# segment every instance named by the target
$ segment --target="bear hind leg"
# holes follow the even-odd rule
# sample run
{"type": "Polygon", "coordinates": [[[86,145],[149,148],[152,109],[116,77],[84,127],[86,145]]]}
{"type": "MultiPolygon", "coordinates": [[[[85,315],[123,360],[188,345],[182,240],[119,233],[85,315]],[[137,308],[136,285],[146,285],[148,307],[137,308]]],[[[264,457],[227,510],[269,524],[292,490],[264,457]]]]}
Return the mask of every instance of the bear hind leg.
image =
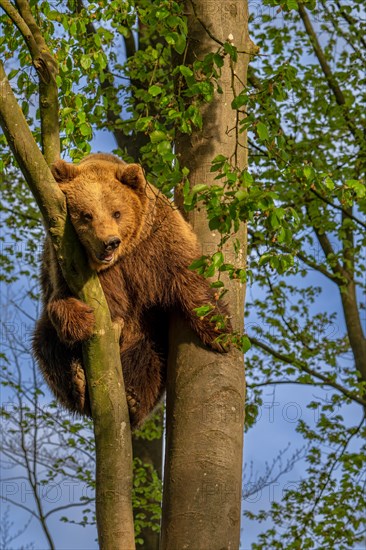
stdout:
{"type": "Polygon", "coordinates": [[[121,353],[121,357],[127,402],[129,407],[131,426],[133,428],[139,427],[159,403],[163,394],[165,387],[166,367],[164,358],[156,352],[151,341],[144,337],[137,345],[121,353]]]}

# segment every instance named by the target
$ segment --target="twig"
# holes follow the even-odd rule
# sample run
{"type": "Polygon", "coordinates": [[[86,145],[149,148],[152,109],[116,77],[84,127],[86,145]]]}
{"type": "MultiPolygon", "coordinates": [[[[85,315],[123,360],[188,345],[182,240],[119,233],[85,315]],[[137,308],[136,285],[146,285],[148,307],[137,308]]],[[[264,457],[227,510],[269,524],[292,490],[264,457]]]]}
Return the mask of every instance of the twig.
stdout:
{"type": "Polygon", "coordinates": [[[340,205],[335,204],[331,201],[325,197],[316,190],[310,187],[310,191],[322,201],[332,207],[338,210],[344,214],[347,218],[351,219],[361,226],[366,229],[366,223],[363,222],[358,218],[352,214],[350,212],[340,205]]]}
{"type": "Polygon", "coordinates": [[[258,347],[262,349],[277,359],[287,364],[289,364],[323,381],[325,385],[332,387],[337,390],[341,393],[346,397],[360,404],[365,407],[366,405],[366,400],[351,392],[336,382],[332,381],[326,376],[317,371],[314,370],[309,367],[303,362],[285,355],[272,348],[254,337],[250,337],[250,340],[253,345],[258,347]]]}
{"type": "Polygon", "coordinates": [[[58,159],[60,155],[59,116],[58,89],[56,82],[56,77],[58,73],[58,65],[47,44],[33,16],[28,0],[16,0],[16,4],[21,17],[29,29],[37,45],[38,53],[30,50],[34,67],[35,67],[39,76],[39,104],[41,119],[41,132],[43,151],[46,162],[50,165],[58,159]]]}
{"type": "Polygon", "coordinates": [[[343,107],[344,116],[347,124],[350,130],[355,137],[359,139],[359,132],[357,127],[351,117],[347,107],[345,97],[334,76],[327,61],[316,34],[303,4],[299,3],[298,11],[304,25],[304,27],[313,47],[315,54],[318,60],[328,84],[328,86],[333,93],[334,96],[338,105],[343,107]]]}

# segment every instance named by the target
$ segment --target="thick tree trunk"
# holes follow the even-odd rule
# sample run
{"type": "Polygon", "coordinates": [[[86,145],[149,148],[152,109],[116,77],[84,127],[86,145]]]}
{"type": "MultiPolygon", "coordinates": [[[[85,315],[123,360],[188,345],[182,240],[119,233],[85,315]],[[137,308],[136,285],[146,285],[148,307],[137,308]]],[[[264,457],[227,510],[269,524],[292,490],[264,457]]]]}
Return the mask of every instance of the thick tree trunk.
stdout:
{"type": "MultiPolygon", "coordinates": [[[[112,327],[108,306],[97,277],[86,264],[83,252],[67,215],[65,198],[55,182],[48,166],[35,141],[12,91],[0,60],[0,123],[15,157],[36,200],[52,239],[66,282],[75,295],[93,307],[96,319],[95,334],[83,347],[84,360],[87,376],[95,432],[97,472],[96,497],[98,532],[100,548],[104,550],[114,550],[118,548],[131,550],[135,548],[131,499],[132,481],[132,455],[129,416],[125,395],[119,352],[119,334],[118,327],[112,327]]],[[[53,152],[49,151],[49,157],[54,157],[53,152]]]]}
{"type": "MultiPolygon", "coordinates": [[[[167,397],[167,449],[165,465],[163,515],[161,546],[162,550],[179,549],[206,550],[239,549],[241,509],[245,384],[242,354],[235,350],[223,355],[205,349],[181,318],[172,319],[171,326],[167,397]]],[[[226,55],[220,84],[224,92],[202,109],[203,128],[190,135],[179,136],[175,145],[181,166],[189,167],[191,184],[212,184],[211,162],[217,154],[227,156],[235,167],[244,168],[247,162],[245,137],[242,133],[239,140],[237,113],[231,109],[231,102],[245,82],[249,57],[248,53],[253,47],[247,33],[247,2],[241,1],[228,3],[200,1],[186,3],[189,33],[188,49],[185,55],[185,64],[189,64],[211,51],[217,51],[219,43],[230,42],[238,48],[238,61],[234,64],[226,55]]],[[[189,217],[202,245],[202,253],[210,255],[216,252],[220,237],[217,231],[210,231],[203,206],[189,217]]],[[[226,286],[230,291],[226,296],[235,329],[242,332],[244,311],[244,287],[234,281],[227,281],[226,286]]],[[[244,268],[246,255],[246,232],[243,226],[236,236],[242,244],[239,254],[235,256],[231,241],[225,244],[224,252],[226,261],[244,268]]]]}

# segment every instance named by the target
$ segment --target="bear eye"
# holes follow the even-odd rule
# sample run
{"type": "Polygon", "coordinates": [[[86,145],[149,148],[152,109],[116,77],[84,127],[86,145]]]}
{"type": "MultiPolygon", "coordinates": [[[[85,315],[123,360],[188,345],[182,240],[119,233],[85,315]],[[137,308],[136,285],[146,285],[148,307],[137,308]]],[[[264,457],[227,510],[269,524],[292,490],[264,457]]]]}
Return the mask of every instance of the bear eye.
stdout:
{"type": "Polygon", "coordinates": [[[119,219],[121,215],[120,212],[121,211],[115,211],[112,215],[114,219],[119,219]]]}
{"type": "Polygon", "coordinates": [[[88,213],[82,213],[81,216],[83,220],[83,221],[87,222],[88,221],[92,221],[93,217],[92,214],[88,213]]]}

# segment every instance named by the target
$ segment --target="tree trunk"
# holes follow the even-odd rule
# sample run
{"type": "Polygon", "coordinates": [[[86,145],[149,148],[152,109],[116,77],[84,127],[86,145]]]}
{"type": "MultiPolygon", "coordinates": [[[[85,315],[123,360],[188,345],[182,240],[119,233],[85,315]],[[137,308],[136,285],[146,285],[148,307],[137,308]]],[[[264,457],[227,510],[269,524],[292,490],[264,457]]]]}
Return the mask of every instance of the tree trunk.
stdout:
{"type": "Polygon", "coordinates": [[[119,350],[119,328],[112,326],[108,307],[97,276],[87,265],[83,251],[67,215],[65,198],[55,182],[48,166],[35,141],[12,91],[0,60],[0,123],[11,149],[36,200],[52,239],[66,282],[74,294],[94,308],[96,323],[94,336],[83,346],[84,364],[86,369],[94,426],[96,445],[96,501],[98,534],[101,550],[114,550],[118,548],[131,550],[135,549],[131,499],[132,483],[132,454],[129,415],[125,396],[119,350]]]}
{"type": "MultiPolygon", "coordinates": [[[[167,397],[167,428],[161,549],[166,550],[175,549],[209,550],[239,549],[241,509],[245,384],[242,354],[233,349],[227,354],[219,354],[204,348],[182,318],[175,317],[171,323],[167,397]]],[[[201,183],[211,185],[214,177],[210,172],[211,162],[217,154],[227,156],[235,167],[243,169],[246,165],[246,136],[238,133],[238,113],[231,108],[231,102],[245,82],[249,54],[253,47],[247,32],[248,16],[246,2],[223,3],[200,1],[185,4],[188,17],[188,44],[184,63],[188,65],[212,51],[217,51],[219,43],[230,42],[238,49],[238,61],[234,64],[226,54],[220,82],[224,94],[216,94],[214,100],[202,108],[203,124],[202,130],[196,130],[190,135],[180,135],[176,142],[176,150],[181,165],[189,168],[190,185],[201,183]]],[[[188,217],[201,242],[203,255],[213,255],[221,238],[218,232],[209,230],[205,211],[203,207],[188,217]]],[[[230,293],[226,295],[234,328],[242,333],[244,312],[244,288],[236,281],[225,281],[230,293]]],[[[235,236],[242,243],[239,253],[235,256],[232,241],[228,241],[224,247],[225,261],[245,268],[246,250],[246,231],[244,225],[235,236]]]]}
{"type": "MultiPolygon", "coordinates": [[[[160,480],[162,480],[163,450],[163,438],[161,437],[150,440],[139,436],[137,431],[132,437],[133,457],[141,460],[142,464],[152,466],[158,475],[160,480]]],[[[154,531],[149,527],[143,527],[139,535],[139,537],[144,540],[142,547],[143,550],[159,550],[159,540],[160,538],[159,531],[154,531]]],[[[163,425],[163,411],[161,406],[159,412],[159,418],[156,422],[156,424],[163,425]]],[[[146,514],[146,510],[138,508],[134,508],[135,517],[140,513],[146,514]]]]}

